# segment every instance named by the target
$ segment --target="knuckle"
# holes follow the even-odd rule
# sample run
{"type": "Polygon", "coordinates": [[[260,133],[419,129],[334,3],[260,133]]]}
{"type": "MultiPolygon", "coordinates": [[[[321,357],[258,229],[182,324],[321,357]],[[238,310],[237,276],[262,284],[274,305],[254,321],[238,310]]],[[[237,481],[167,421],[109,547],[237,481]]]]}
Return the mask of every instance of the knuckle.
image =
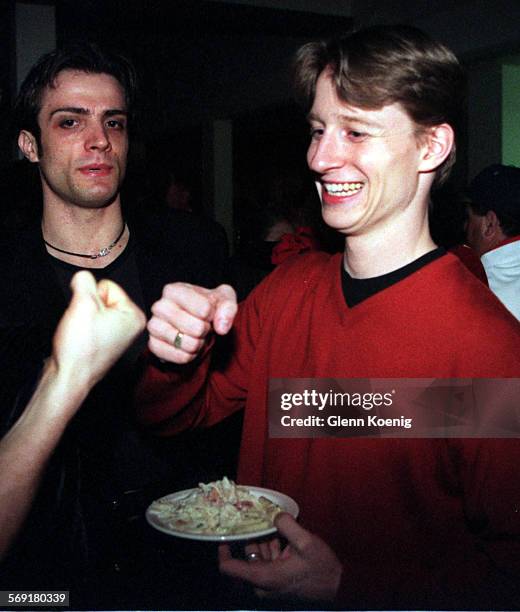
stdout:
{"type": "Polygon", "coordinates": [[[205,298],[200,303],[198,309],[198,313],[197,311],[198,316],[205,320],[209,319],[211,315],[212,309],[212,305],[209,299],[205,298]]]}
{"type": "Polygon", "coordinates": [[[160,316],[163,313],[165,305],[164,300],[159,300],[153,304],[151,310],[152,314],[156,316],[160,316]]]}
{"type": "Polygon", "coordinates": [[[176,353],[176,362],[178,363],[185,364],[190,362],[194,359],[194,355],[186,352],[185,351],[181,351],[174,349],[176,353]]]}
{"type": "Polygon", "coordinates": [[[236,300],[236,293],[232,286],[231,286],[227,284],[222,284],[217,287],[215,291],[216,291],[221,298],[226,299],[232,300],[236,300]]]}
{"type": "Polygon", "coordinates": [[[162,299],[171,302],[175,304],[181,304],[190,300],[197,294],[189,284],[177,282],[165,286],[163,290],[162,299]]]}
{"type": "Polygon", "coordinates": [[[203,339],[198,341],[197,340],[195,352],[198,353],[201,351],[204,346],[205,342],[203,339]]]}
{"type": "Polygon", "coordinates": [[[158,333],[160,325],[156,317],[153,317],[148,321],[147,326],[147,330],[148,330],[150,334],[154,334],[158,333]]]}
{"type": "Polygon", "coordinates": [[[184,287],[186,284],[178,282],[174,282],[176,283],[169,283],[164,286],[163,291],[163,296],[168,297],[175,296],[178,292],[182,291],[184,287]]]}
{"type": "Polygon", "coordinates": [[[170,301],[166,300],[161,300],[158,302],[156,302],[152,308],[152,314],[161,320],[170,321],[178,316],[178,308],[176,304],[170,301]]]}
{"type": "Polygon", "coordinates": [[[199,346],[203,343],[197,339],[190,336],[185,336],[183,340],[183,344],[182,349],[184,352],[188,353],[194,357],[199,351],[199,346]]]}
{"type": "Polygon", "coordinates": [[[192,328],[193,336],[196,338],[202,338],[208,333],[210,325],[205,321],[201,320],[194,321],[192,328]]]}
{"type": "Polygon", "coordinates": [[[298,547],[303,556],[309,555],[315,548],[315,542],[313,538],[309,535],[305,534],[301,538],[298,544],[298,547]]]}
{"type": "Polygon", "coordinates": [[[150,337],[148,343],[148,347],[157,357],[161,358],[165,358],[167,357],[164,350],[163,351],[163,346],[161,342],[155,338],[154,337],[150,337]]]}

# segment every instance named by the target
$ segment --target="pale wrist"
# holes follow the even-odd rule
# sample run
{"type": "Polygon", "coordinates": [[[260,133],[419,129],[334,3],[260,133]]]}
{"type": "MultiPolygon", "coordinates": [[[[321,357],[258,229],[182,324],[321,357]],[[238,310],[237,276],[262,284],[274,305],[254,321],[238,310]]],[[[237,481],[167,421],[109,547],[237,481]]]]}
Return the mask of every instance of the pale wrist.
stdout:
{"type": "Polygon", "coordinates": [[[88,394],[89,389],[85,386],[79,385],[70,374],[59,370],[54,362],[50,357],[46,362],[34,393],[22,414],[5,438],[15,440],[30,440],[36,456],[38,446],[46,447],[57,442],[68,424],[88,394]]]}
{"type": "Polygon", "coordinates": [[[42,376],[42,380],[46,379],[46,383],[51,391],[56,394],[65,394],[69,397],[84,399],[93,387],[95,383],[87,373],[87,370],[76,367],[72,367],[60,364],[51,356],[46,362],[42,376]]]}
{"type": "Polygon", "coordinates": [[[38,388],[36,393],[47,408],[46,415],[49,418],[55,417],[60,418],[77,409],[87,396],[91,387],[86,381],[82,381],[82,377],[68,368],[59,367],[52,357],[46,361],[39,383],[38,388]]]}

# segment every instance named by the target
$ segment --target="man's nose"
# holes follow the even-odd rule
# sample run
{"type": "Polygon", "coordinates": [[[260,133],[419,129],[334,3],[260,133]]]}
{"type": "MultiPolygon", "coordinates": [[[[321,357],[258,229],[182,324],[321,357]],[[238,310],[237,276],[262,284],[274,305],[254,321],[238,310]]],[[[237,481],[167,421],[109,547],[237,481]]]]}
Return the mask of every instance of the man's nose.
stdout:
{"type": "Polygon", "coordinates": [[[111,145],[107,130],[105,126],[97,124],[89,126],[85,141],[85,148],[88,150],[97,150],[95,149],[104,150],[109,149],[111,145]]]}
{"type": "Polygon", "coordinates": [[[332,169],[341,167],[344,164],[346,151],[343,144],[335,134],[328,134],[324,133],[318,141],[311,143],[308,153],[308,164],[310,169],[317,173],[322,174],[332,169]]]}

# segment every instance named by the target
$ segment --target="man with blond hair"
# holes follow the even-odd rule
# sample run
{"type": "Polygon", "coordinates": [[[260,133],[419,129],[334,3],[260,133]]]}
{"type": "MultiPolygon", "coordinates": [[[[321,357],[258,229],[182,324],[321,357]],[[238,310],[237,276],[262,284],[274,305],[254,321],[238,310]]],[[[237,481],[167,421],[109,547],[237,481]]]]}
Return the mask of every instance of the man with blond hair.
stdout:
{"type": "Polygon", "coordinates": [[[164,360],[185,364],[200,357],[198,370],[171,376],[149,365],[143,380],[142,419],[166,433],[214,422],[245,406],[244,426],[239,464],[239,482],[282,491],[297,500],[301,510],[298,523],[285,513],[275,522],[287,545],[277,540],[248,547],[251,561],[233,558],[227,546],[220,551],[220,571],[251,583],[260,595],[288,599],[300,607],[333,605],[345,609],[443,609],[516,607],[520,570],[520,486],[517,474],[520,456],[519,440],[461,439],[274,438],[269,436],[268,395],[270,379],[520,377],[520,326],[499,302],[454,256],[437,247],[430,236],[427,214],[431,188],[445,180],[455,159],[455,140],[463,101],[464,77],[458,61],[446,47],[413,28],[397,26],[365,29],[339,39],[303,46],[296,59],[296,82],[308,115],[311,136],[307,159],[321,197],[323,219],[346,238],[343,254],[313,253],[295,257],[277,269],[242,303],[236,316],[232,289],[223,286],[211,291],[179,283],[166,286],[149,325],[151,351],[164,360]],[[209,364],[209,331],[224,334],[231,330],[235,351],[228,365],[204,376],[209,364]]]}

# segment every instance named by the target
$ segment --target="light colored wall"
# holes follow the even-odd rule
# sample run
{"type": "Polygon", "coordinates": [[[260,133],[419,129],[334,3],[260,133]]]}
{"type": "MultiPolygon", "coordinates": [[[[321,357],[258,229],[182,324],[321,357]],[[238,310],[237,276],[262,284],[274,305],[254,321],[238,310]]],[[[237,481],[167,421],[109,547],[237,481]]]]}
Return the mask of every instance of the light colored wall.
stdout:
{"type": "Polygon", "coordinates": [[[502,70],[502,163],[511,165],[520,166],[520,65],[503,64],[502,70]]]}
{"type": "Polygon", "coordinates": [[[233,244],[233,124],[231,120],[215,120],[207,124],[204,131],[203,162],[204,167],[203,178],[203,204],[206,212],[212,212],[215,219],[224,227],[231,248],[233,244]]]}

